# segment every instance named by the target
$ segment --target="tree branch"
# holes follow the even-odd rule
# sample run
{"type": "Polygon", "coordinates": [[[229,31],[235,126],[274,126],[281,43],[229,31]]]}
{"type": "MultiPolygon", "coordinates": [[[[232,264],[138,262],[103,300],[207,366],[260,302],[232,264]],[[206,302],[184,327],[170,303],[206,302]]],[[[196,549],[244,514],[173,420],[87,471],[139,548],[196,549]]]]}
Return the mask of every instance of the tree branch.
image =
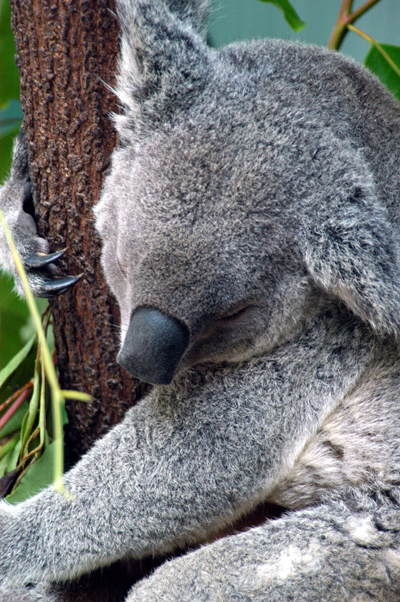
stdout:
{"type": "Polygon", "coordinates": [[[337,19],[328,43],[328,48],[334,50],[338,50],[342,44],[345,37],[348,32],[348,26],[354,23],[371,8],[381,0],[368,0],[360,7],[352,12],[353,0],[342,0],[342,2],[337,19]]]}

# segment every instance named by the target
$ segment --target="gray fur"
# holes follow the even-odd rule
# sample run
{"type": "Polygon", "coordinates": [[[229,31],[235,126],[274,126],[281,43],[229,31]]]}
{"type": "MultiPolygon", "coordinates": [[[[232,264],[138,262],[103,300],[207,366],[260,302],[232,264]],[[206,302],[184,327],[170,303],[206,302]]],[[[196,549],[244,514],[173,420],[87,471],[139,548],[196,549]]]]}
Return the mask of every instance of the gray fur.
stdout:
{"type": "MultiPolygon", "coordinates": [[[[188,328],[189,343],[171,384],[155,388],[65,476],[65,485],[74,497],[72,503],[50,488],[16,507],[0,505],[0,587],[68,580],[127,556],[137,558],[174,549],[185,543],[205,541],[263,499],[279,503],[291,510],[284,518],[217,542],[167,564],[132,589],[126,602],[199,602],[208,600],[397,602],[400,594],[399,385],[400,286],[399,223],[400,107],[369,72],[340,55],[316,47],[273,41],[234,45],[218,51],[206,47],[203,29],[205,2],[195,2],[128,0],[118,2],[123,31],[120,69],[117,92],[125,108],[123,114],[114,117],[120,138],[96,213],[97,225],[103,241],[103,268],[121,308],[121,347],[136,309],[153,308],[188,328]]],[[[3,191],[18,184],[13,176],[3,191]]]]}

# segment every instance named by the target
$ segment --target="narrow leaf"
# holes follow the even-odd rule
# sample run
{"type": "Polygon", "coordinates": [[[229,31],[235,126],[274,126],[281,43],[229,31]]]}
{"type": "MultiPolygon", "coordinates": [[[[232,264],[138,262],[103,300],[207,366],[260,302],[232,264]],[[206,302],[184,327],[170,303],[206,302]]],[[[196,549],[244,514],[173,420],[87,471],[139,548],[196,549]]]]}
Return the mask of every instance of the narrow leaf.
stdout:
{"type": "Polygon", "coordinates": [[[2,460],[9,453],[13,450],[19,438],[19,432],[16,432],[0,449],[0,460],[2,460]]]}
{"type": "Polygon", "coordinates": [[[305,26],[305,22],[302,21],[297,13],[291,4],[288,0],[260,0],[261,2],[274,4],[276,6],[283,12],[285,19],[292,29],[297,32],[301,31],[305,26]]]}
{"type": "Polygon", "coordinates": [[[17,468],[18,464],[18,459],[20,454],[21,446],[21,441],[19,437],[18,440],[14,448],[10,454],[9,459],[6,470],[6,473],[10,472],[17,468]]]}
{"type": "Polygon", "coordinates": [[[26,344],[10,361],[0,372],[0,389],[7,380],[21,364],[28,355],[35,341],[36,337],[34,335],[26,344]]]}
{"type": "Polygon", "coordinates": [[[18,477],[18,470],[14,470],[10,472],[9,472],[0,478],[0,498],[4,498],[7,494],[12,488],[15,482],[18,477]]]}
{"type": "Polygon", "coordinates": [[[58,460],[57,457],[57,444],[54,442],[48,446],[40,459],[35,463],[29,469],[14,492],[6,500],[11,503],[16,503],[24,500],[39,492],[53,482],[54,467],[58,460]]]}
{"type": "Polygon", "coordinates": [[[21,451],[24,456],[28,451],[26,448],[27,443],[32,431],[38,412],[40,397],[40,379],[38,371],[37,366],[36,367],[34,377],[33,388],[33,392],[29,404],[29,408],[22,425],[21,434],[21,451]]]}
{"type": "Polygon", "coordinates": [[[28,403],[24,401],[24,403],[7,422],[7,424],[1,429],[0,434],[0,439],[4,438],[11,434],[17,430],[19,431],[21,427],[24,418],[28,409],[28,403]]]}

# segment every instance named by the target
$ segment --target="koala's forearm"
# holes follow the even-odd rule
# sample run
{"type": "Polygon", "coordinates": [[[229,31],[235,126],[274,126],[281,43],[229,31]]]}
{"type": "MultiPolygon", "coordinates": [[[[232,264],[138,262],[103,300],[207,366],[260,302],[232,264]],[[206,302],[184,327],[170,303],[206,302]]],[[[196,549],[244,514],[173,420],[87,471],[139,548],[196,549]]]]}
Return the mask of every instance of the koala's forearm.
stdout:
{"type": "Polygon", "coordinates": [[[136,557],[175,547],[179,541],[189,540],[212,524],[218,516],[223,518],[260,489],[274,462],[265,455],[266,433],[260,410],[254,418],[250,416],[252,401],[223,398],[217,392],[201,405],[196,398],[178,401],[174,407],[169,398],[163,408],[163,400],[149,398],[129,413],[124,422],[98,443],[65,478],[65,485],[75,499],[70,502],[51,488],[17,507],[0,506],[0,531],[2,540],[0,558],[0,581],[7,574],[6,585],[29,581],[66,579],[129,554],[136,557]],[[223,417],[236,411],[250,414],[246,431],[224,424],[223,417]],[[207,404],[215,404],[213,413],[222,413],[217,424],[210,423],[206,410],[207,404]],[[243,454],[243,443],[251,448],[250,457],[243,454]],[[229,465],[222,460],[230,455],[229,465]],[[113,477],[119,475],[117,487],[113,477]]]}
{"type": "Polygon", "coordinates": [[[150,553],[171,549],[181,542],[193,540],[236,516],[244,506],[248,507],[268,492],[285,470],[328,412],[355,381],[365,360],[365,351],[360,347],[357,352],[360,362],[355,362],[357,338],[351,335],[347,341],[348,355],[332,359],[332,369],[337,375],[336,381],[321,379],[317,368],[325,351],[308,347],[314,334],[305,332],[301,340],[288,345],[271,359],[261,358],[252,362],[252,382],[243,379],[249,365],[218,368],[211,376],[210,369],[193,371],[191,380],[179,379],[172,386],[158,389],[129,412],[125,420],[98,443],[65,478],[65,485],[75,498],[70,502],[51,488],[17,507],[0,506],[0,584],[8,585],[26,581],[66,579],[128,555],[138,558],[150,553]],[[295,357],[306,353],[310,364],[307,382],[300,382],[295,357]],[[287,413],[295,413],[299,421],[288,420],[287,413]],[[283,374],[288,385],[282,388],[283,374]],[[305,393],[298,397],[299,386],[305,393]]]}

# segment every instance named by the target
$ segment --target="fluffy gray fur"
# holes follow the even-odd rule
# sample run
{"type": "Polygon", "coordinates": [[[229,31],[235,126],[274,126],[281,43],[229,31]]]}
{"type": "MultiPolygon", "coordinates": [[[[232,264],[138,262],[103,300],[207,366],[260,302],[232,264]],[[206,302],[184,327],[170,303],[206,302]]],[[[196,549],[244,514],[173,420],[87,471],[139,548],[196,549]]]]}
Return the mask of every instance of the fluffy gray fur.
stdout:
{"type": "MultiPolygon", "coordinates": [[[[137,308],[154,308],[184,324],[190,340],[171,384],[156,387],[64,477],[72,503],[50,488],[18,506],[0,505],[0,587],[6,592],[34,581],[42,585],[67,580],[128,556],[136,558],[206,539],[262,500],[276,501],[291,510],[283,518],[206,546],[166,565],[131,590],[126,602],[199,602],[207,600],[341,602],[398,602],[400,594],[400,452],[399,361],[400,307],[399,220],[400,106],[369,72],[342,56],[316,47],[276,41],[232,45],[218,51],[208,48],[204,40],[205,1],[120,0],[117,4],[123,31],[118,93],[125,112],[114,117],[120,138],[96,213],[97,225],[103,241],[103,268],[120,306],[122,347],[137,308]]],[[[36,239],[13,226],[21,217],[20,172],[15,167],[0,196],[20,248],[36,239]]],[[[53,596],[30,589],[22,595],[49,602],[53,596]]],[[[11,264],[0,240],[1,260],[6,267],[11,264]]]]}

